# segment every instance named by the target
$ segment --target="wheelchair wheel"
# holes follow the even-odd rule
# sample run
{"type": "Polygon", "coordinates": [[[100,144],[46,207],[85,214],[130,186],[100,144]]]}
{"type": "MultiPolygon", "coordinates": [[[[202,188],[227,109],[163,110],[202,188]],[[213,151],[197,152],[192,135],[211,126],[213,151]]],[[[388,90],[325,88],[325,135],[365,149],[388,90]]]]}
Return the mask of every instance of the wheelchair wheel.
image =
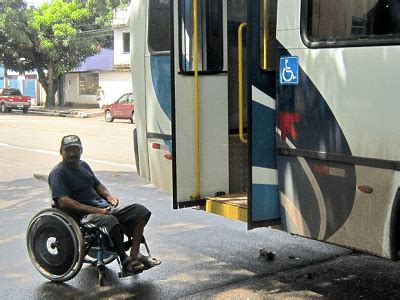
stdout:
{"type": "Polygon", "coordinates": [[[28,226],[26,238],[28,254],[33,264],[40,274],[52,281],[59,282],[70,280],[78,273],[82,266],[84,255],[84,244],[82,234],[78,225],[75,220],[65,213],[58,209],[50,208],[41,211],[32,218],[28,226]]]}

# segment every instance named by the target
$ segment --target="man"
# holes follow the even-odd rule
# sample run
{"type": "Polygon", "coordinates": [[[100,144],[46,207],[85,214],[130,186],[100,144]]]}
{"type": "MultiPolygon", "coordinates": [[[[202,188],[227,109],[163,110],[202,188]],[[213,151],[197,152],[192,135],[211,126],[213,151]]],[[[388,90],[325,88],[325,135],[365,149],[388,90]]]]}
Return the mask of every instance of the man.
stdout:
{"type": "Polygon", "coordinates": [[[91,223],[98,227],[103,227],[107,231],[111,238],[118,254],[121,260],[124,271],[130,273],[136,273],[159,264],[160,262],[154,259],[141,254],[139,251],[140,244],[143,237],[143,231],[150,217],[151,213],[147,208],[139,204],[134,204],[126,206],[122,208],[116,208],[119,203],[119,199],[111,194],[108,190],[97,178],[88,164],[80,159],[83,150],[81,141],[79,137],[75,135],[63,136],[61,143],[60,153],[62,157],[62,161],[52,169],[49,175],[49,183],[52,193],[52,197],[58,205],[60,209],[64,210],[78,217],[82,223],[91,223]],[[132,238],[132,244],[129,257],[125,252],[123,245],[123,233],[132,238]]]}
{"type": "Polygon", "coordinates": [[[101,108],[102,110],[102,108],[105,103],[104,104],[105,96],[104,91],[100,85],[96,93],[96,98],[98,102],[100,110],[101,108]]]}

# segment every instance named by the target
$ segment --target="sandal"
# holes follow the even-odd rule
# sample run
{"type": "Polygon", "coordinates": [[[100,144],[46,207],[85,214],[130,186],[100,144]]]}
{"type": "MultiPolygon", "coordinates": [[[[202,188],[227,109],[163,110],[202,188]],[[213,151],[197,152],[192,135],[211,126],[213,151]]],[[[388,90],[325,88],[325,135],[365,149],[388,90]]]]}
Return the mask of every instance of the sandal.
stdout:
{"type": "Polygon", "coordinates": [[[127,257],[122,264],[122,269],[124,273],[130,273],[135,274],[140,273],[147,268],[145,266],[142,262],[138,261],[140,260],[135,260],[135,259],[131,257],[127,257]]]}
{"type": "Polygon", "coordinates": [[[139,254],[136,259],[141,263],[143,264],[146,269],[149,269],[161,264],[161,261],[158,261],[157,259],[150,256],[142,255],[144,254],[139,253],[139,254]]]}

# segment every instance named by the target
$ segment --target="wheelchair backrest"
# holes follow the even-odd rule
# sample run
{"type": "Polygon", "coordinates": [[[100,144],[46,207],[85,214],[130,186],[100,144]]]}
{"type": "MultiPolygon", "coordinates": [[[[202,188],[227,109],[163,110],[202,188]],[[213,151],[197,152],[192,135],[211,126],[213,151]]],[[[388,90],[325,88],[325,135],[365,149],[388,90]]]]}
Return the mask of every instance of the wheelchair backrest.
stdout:
{"type": "Polygon", "coordinates": [[[49,185],[48,184],[48,175],[44,174],[33,174],[34,178],[42,182],[44,182],[48,185],[49,197],[50,206],[54,208],[59,208],[57,204],[53,199],[52,197],[52,193],[49,185]]]}

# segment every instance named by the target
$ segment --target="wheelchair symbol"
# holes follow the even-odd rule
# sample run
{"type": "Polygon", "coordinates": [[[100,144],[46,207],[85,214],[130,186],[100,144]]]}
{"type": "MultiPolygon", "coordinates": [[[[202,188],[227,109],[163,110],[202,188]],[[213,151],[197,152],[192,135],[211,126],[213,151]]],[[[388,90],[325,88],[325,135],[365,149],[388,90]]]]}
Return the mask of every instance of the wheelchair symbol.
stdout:
{"type": "Polygon", "coordinates": [[[280,67],[281,71],[280,82],[282,84],[298,84],[298,57],[281,57],[280,62],[280,67]]]}

